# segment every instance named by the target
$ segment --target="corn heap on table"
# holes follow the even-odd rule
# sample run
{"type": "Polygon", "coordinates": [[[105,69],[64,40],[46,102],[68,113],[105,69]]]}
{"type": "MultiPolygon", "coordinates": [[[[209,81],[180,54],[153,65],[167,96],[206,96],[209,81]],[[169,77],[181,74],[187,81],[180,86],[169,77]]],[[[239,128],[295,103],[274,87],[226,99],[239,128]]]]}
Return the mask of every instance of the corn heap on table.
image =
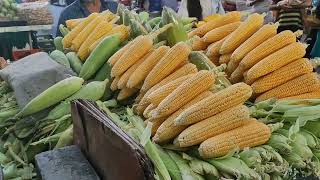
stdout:
{"type": "Polygon", "coordinates": [[[58,37],[54,40],[57,50],[49,54],[57,63],[73,69],[80,77],[72,77],[50,88],[34,100],[23,110],[13,109],[17,117],[24,117],[49,107],[54,107],[44,121],[44,127],[36,132],[48,132],[43,139],[37,139],[32,144],[47,143],[47,135],[52,133],[60,122],[69,121],[63,134],[73,132],[70,123],[70,101],[79,98],[97,101],[97,105],[122,129],[143,146],[155,167],[155,176],[161,179],[283,179],[291,179],[297,176],[320,176],[320,145],[318,128],[320,101],[320,81],[308,59],[304,58],[306,46],[296,40],[302,33],[289,31],[277,32],[278,23],[264,24],[264,14],[251,14],[245,20],[240,12],[230,12],[223,15],[213,15],[196,24],[197,28],[193,29],[195,18],[182,19],[168,8],[164,8],[161,17],[149,18],[148,13],[144,12],[138,14],[119,5],[117,15],[110,12],[94,13],[86,18],[69,20],[60,29],[64,37],[58,37]],[[66,91],[59,98],[52,95],[57,89],[66,91]],[[68,92],[70,81],[78,84],[76,89],[68,92]],[[56,122],[47,124],[47,120],[56,122]],[[49,102],[48,94],[52,96],[49,102]]]}

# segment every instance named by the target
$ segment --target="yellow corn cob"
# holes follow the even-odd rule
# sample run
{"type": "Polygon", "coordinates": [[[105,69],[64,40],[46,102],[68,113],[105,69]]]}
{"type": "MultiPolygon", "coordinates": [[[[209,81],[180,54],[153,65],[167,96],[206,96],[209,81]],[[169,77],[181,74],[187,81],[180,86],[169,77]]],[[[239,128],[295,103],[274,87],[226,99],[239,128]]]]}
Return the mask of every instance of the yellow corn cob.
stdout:
{"type": "Polygon", "coordinates": [[[215,76],[213,72],[202,70],[204,71],[200,71],[192,77],[188,79],[184,82],[178,87],[160,103],[156,109],[151,112],[151,116],[154,117],[163,117],[171,114],[190,101],[199,94],[211,88],[215,81],[215,76]]]}
{"type": "Polygon", "coordinates": [[[180,133],[181,132],[189,126],[175,126],[174,123],[174,119],[184,110],[188,108],[207,97],[213,94],[213,93],[209,91],[206,91],[200,94],[192,100],[177,111],[171,115],[166,119],[165,120],[158,129],[156,133],[153,138],[153,142],[154,141],[157,143],[164,143],[169,141],[179,135],[180,133]]]}
{"type": "Polygon", "coordinates": [[[220,53],[219,52],[221,47],[223,43],[229,36],[226,37],[212,44],[208,47],[206,55],[209,57],[220,56],[220,53]]]}
{"type": "Polygon", "coordinates": [[[260,15],[256,13],[254,13],[247,18],[245,22],[244,22],[232,33],[230,35],[224,42],[220,49],[220,54],[227,54],[232,52],[236,49],[251,36],[263,25],[264,19],[264,15],[260,15]]]}
{"type": "Polygon", "coordinates": [[[167,118],[162,118],[152,119],[150,118],[148,119],[144,122],[149,123],[149,122],[152,123],[151,134],[153,136],[155,135],[157,130],[166,119],[167,118]]]}
{"type": "Polygon", "coordinates": [[[276,35],[277,33],[278,24],[266,24],[259,30],[255,33],[248,39],[242,44],[233,52],[228,65],[227,70],[230,73],[234,71],[238,66],[240,62],[245,56],[247,54],[255,48],[270,38],[276,35]]]}
{"type": "Polygon", "coordinates": [[[63,38],[63,46],[64,48],[68,48],[71,47],[72,43],[72,42],[83,29],[92,21],[97,17],[100,15],[97,13],[93,13],[86,18],[70,32],[63,38]]]}
{"type": "Polygon", "coordinates": [[[199,144],[208,139],[212,137],[229,131],[238,127],[242,126],[244,121],[250,118],[250,114],[249,109],[243,105],[239,105],[224,111],[216,115],[206,119],[191,126],[186,129],[179,135],[175,141],[175,145],[176,144],[181,147],[186,147],[195,145],[199,144]]]}
{"type": "Polygon", "coordinates": [[[107,10],[100,13],[107,21],[110,21],[112,20],[117,16],[111,12],[112,11],[107,10]]]}
{"type": "Polygon", "coordinates": [[[232,54],[231,53],[229,54],[221,55],[219,59],[219,64],[228,64],[229,61],[232,54]]]}
{"type": "Polygon", "coordinates": [[[149,113],[156,108],[157,108],[157,105],[151,104],[144,110],[143,115],[145,118],[150,118],[150,117],[149,113]]]}
{"type": "Polygon", "coordinates": [[[114,25],[114,26],[111,31],[110,31],[106,34],[97,40],[91,45],[90,45],[89,49],[91,53],[95,48],[105,37],[118,33],[120,34],[120,41],[122,42],[126,40],[127,39],[128,39],[130,32],[130,28],[124,25],[114,25]]]}
{"type": "Polygon", "coordinates": [[[203,21],[208,22],[215,19],[219,17],[221,17],[221,15],[219,14],[213,14],[208,16],[204,18],[203,17],[203,21]]]}
{"type": "Polygon", "coordinates": [[[288,81],[304,74],[309,73],[313,71],[313,67],[311,63],[310,63],[308,59],[302,58],[304,59],[299,59],[265,76],[264,76],[253,83],[251,86],[253,89],[254,93],[262,93],[274,88],[288,81]]]}
{"type": "Polygon", "coordinates": [[[140,102],[144,96],[145,94],[145,93],[140,91],[139,95],[136,97],[134,106],[137,106],[140,102]]]}
{"type": "Polygon", "coordinates": [[[199,150],[200,155],[204,158],[211,158],[215,157],[224,156],[232,150],[236,148],[243,149],[247,147],[254,147],[266,143],[269,139],[271,135],[271,132],[268,126],[260,122],[256,121],[252,121],[247,124],[230,131],[224,133],[213,137],[205,141],[200,145],[199,150]]]}
{"type": "Polygon", "coordinates": [[[124,25],[117,25],[113,27],[112,30],[106,35],[112,35],[118,33],[120,34],[120,38],[121,42],[122,42],[128,39],[128,38],[130,34],[130,28],[124,25]]]}
{"type": "Polygon", "coordinates": [[[120,101],[128,98],[140,90],[136,89],[137,88],[124,88],[122,89],[121,89],[117,97],[117,100],[120,101]]]}
{"type": "MultiPolygon", "coordinates": [[[[138,68],[140,64],[144,62],[145,58],[146,57],[143,57],[139,60],[129,68],[126,72],[122,74],[119,80],[118,84],[118,88],[121,89],[125,88],[128,81],[133,72],[138,68]]],[[[144,56],[146,56],[150,53],[148,53],[144,56]]]]}
{"type": "Polygon", "coordinates": [[[111,71],[111,75],[112,77],[119,76],[125,72],[127,70],[140,59],[146,54],[149,52],[152,47],[153,41],[150,36],[138,36],[136,42],[131,45],[130,49],[123,54],[113,67],[111,71]]]}
{"type": "Polygon", "coordinates": [[[246,55],[241,61],[239,65],[239,66],[243,73],[245,70],[249,69],[266,57],[280,49],[292,43],[296,42],[296,35],[291,31],[287,30],[282,32],[267,40],[260,45],[255,48],[246,55]]]}
{"type": "Polygon", "coordinates": [[[113,66],[128,49],[130,49],[131,45],[136,41],[134,40],[132,41],[131,41],[119,50],[108,59],[108,63],[113,66]]]}
{"type": "Polygon", "coordinates": [[[209,44],[220,40],[227,36],[233,32],[240,26],[241,22],[236,22],[232,23],[216,28],[212,30],[207,33],[206,34],[203,38],[203,40],[205,43],[209,43],[209,44]]]}
{"type": "Polygon", "coordinates": [[[70,19],[65,22],[68,29],[71,30],[73,29],[83,21],[83,19],[81,18],[79,19],[70,19]]]}
{"type": "Polygon", "coordinates": [[[225,25],[231,23],[235,22],[239,22],[241,18],[241,13],[236,11],[232,12],[230,12],[226,14],[212,20],[199,27],[192,31],[188,34],[189,38],[190,38],[196,35],[200,37],[204,36],[206,33],[214,29],[225,25]]]}
{"type": "Polygon", "coordinates": [[[79,50],[80,47],[87,38],[94,30],[100,22],[101,22],[105,19],[101,16],[98,16],[83,29],[76,37],[72,42],[72,45],[75,50],[79,50]]]}
{"type": "Polygon", "coordinates": [[[200,22],[196,23],[196,26],[197,28],[200,27],[206,23],[205,21],[198,21],[200,22]]]}
{"type": "Polygon", "coordinates": [[[142,90],[146,91],[166,77],[172,73],[182,62],[186,60],[191,52],[191,50],[187,44],[183,42],[179,42],[170,49],[166,54],[156,65],[151,71],[146,78],[143,85],[142,90]]]}
{"type": "Polygon", "coordinates": [[[157,84],[155,85],[146,92],[144,96],[136,107],[135,109],[136,113],[141,114],[144,110],[149,104],[148,100],[147,102],[147,97],[155,90],[160,87],[178,78],[189,74],[193,74],[197,72],[198,71],[195,65],[190,63],[188,63],[174,72],[170,75],[157,84]]]}
{"type": "Polygon", "coordinates": [[[146,59],[134,72],[130,77],[127,84],[127,87],[133,87],[140,83],[142,83],[147,76],[155,65],[156,65],[163,56],[168,52],[170,48],[167,46],[162,46],[154,50],[152,54],[146,58],[146,59]]]}
{"type": "Polygon", "coordinates": [[[217,66],[220,65],[219,62],[220,56],[210,56],[209,58],[212,63],[217,66]]]}
{"type": "Polygon", "coordinates": [[[306,51],[306,49],[305,45],[297,42],[298,43],[293,43],[281,49],[265,58],[252,67],[248,72],[246,80],[247,83],[247,81],[251,84],[256,80],[261,77],[278,69],[284,66],[297,59],[301,58],[305,55],[306,51]]]}
{"type": "Polygon", "coordinates": [[[197,36],[196,36],[191,39],[192,45],[192,50],[197,51],[199,51],[207,49],[207,47],[211,44],[209,43],[203,42],[205,41],[201,38],[197,36]]]}
{"type": "Polygon", "coordinates": [[[320,99],[320,90],[318,90],[308,93],[302,94],[295,96],[287,97],[283,99],[320,99]]]}
{"type": "Polygon", "coordinates": [[[173,81],[172,81],[161,87],[152,92],[147,98],[147,100],[151,103],[156,105],[160,104],[163,99],[164,99],[170,94],[179,86],[183,83],[188,79],[194,76],[195,75],[187,75],[182,77],[181,77],[173,81]]]}
{"type": "Polygon", "coordinates": [[[117,78],[114,78],[110,86],[110,88],[112,91],[116,91],[118,88],[118,82],[120,79],[120,77],[115,77],[117,78]]]}
{"type": "Polygon", "coordinates": [[[317,74],[313,73],[308,73],[296,78],[289,81],[277,87],[266,92],[259,96],[256,100],[256,102],[258,102],[272,98],[279,98],[279,99],[287,97],[294,96],[311,92],[318,90],[320,87],[320,82],[317,76],[317,74]]]}
{"type": "Polygon", "coordinates": [[[98,39],[108,32],[112,29],[112,24],[111,24],[106,21],[101,21],[93,31],[86,39],[82,44],[80,48],[77,53],[80,59],[84,61],[89,55],[90,53],[89,49],[90,45],[96,41],[98,39]]]}
{"type": "Polygon", "coordinates": [[[238,69],[237,67],[233,73],[232,71],[232,74],[230,76],[230,82],[234,84],[242,81],[243,77],[243,72],[238,66],[238,69]]]}
{"type": "Polygon", "coordinates": [[[237,83],[222,90],[205,99],[182,112],[176,119],[175,122],[178,125],[186,125],[193,124],[207,118],[217,114],[225,110],[235,106],[243,104],[247,100],[251,97],[252,93],[252,88],[244,83],[237,83]]]}

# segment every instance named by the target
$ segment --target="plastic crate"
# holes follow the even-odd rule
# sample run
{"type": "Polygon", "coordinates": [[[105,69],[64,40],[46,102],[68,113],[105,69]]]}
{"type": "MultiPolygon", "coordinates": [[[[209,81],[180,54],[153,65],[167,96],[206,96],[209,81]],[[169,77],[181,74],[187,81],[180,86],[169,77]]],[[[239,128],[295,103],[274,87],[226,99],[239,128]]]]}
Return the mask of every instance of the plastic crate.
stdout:
{"type": "Polygon", "coordinates": [[[23,50],[13,51],[12,53],[14,62],[15,61],[16,61],[32,54],[39,52],[41,52],[41,50],[39,49],[33,49],[29,50],[23,50]]]}

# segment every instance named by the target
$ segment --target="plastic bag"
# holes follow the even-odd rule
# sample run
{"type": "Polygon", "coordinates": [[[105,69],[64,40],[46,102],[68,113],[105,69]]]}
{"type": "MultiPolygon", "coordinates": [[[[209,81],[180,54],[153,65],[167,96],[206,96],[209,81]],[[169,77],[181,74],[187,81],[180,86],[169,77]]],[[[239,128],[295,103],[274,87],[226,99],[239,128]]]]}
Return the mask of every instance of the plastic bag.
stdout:
{"type": "Polygon", "coordinates": [[[30,25],[44,25],[53,24],[53,17],[48,7],[48,2],[31,2],[27,3],[23,3],[18,5],[18,16],[21,20],[25,20],[30,25]]]}
{"type": "Polygon", "coordinates": [[[3,80],[7,82],[14,91],[15,96],[18,104],[21,109],[31,100],[39,94],[51,86],[60,81],[70,76],[76,75],[70,70],[52,60],[47,53],[40,52],[26,57],[18,61],[11,64],[2,70],[0,70],[0,76],[3,80]]]}

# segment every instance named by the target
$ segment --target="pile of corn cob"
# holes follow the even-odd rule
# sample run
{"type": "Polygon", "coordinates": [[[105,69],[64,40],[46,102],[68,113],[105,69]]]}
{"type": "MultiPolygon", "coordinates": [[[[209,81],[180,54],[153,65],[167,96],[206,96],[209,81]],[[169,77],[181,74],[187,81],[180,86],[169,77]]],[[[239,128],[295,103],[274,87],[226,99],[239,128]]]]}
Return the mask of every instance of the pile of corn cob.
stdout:
{"type": "Polygon", "coordinates": [[[230,12],[207,23],[189,33],[189,38],[190,36],[194,50],[206,50],[208,57],[216,64],[227,64],[226,72],[233,84],[242,81],[252,86],[256,102],[275,97],[280,99],[285,98],[320,98],[320,93],[319,89],[320,81],[316,74],[312,73],[313,68],[308,59],[304,58],[306,46],[298,42],[296,37],[300,32],[294,33],[288,30],[277,34],[278,24],[269,24],[263,25],[264,19],[264,15],[255,14],[249,15],[247,19],[242,22],[240,21],[241,17],[240,12],[230,12]]]}
{"type": "Polygon", "coordinates": [[[82,61],[86,60],[90,53],[97,45],[100,42],[107,36],[118,33],[121,35],[121,41],[125,41],[129,36],[129,27],[122,25],[118,25],[114,24],[119,20],[119,17],[109,11],[106,11],[101,13],[93,13],[86,18],[82,19],[74,19],[66,21],[66,26],[70,31],[63,37],[62,42],[64,49],[68,48],[72,50],[77,52],[77,54],[82,61]]]}

